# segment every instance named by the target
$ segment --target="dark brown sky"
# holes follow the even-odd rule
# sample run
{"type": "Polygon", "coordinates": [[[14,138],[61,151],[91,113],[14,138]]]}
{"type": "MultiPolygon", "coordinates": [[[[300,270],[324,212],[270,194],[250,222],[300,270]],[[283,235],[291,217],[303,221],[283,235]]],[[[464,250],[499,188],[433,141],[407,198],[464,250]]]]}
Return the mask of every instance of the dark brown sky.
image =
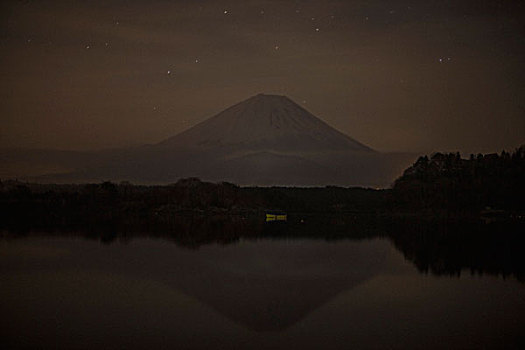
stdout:
{"type": "Polygon", "coordinates": [[[487,152],[513,148],[525,142],[525,10],[520,1],[446,0],[416,1],[399,0],[341,1],[137,1],[2,1],[0,49],[0,113],[2,120],[0,147],[45,147],[67,149],[91,149],[153,143],[173,135],[239,101],[261,92],[287,95],[335,127],[373,148],[385,151],[459,150],[465,152],[487,152]]]}

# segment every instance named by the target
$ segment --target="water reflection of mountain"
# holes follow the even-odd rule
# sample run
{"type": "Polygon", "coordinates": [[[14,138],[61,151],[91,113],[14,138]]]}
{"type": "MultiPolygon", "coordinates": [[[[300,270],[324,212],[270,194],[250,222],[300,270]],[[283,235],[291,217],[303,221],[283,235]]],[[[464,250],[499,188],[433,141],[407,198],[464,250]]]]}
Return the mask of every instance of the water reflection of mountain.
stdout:
{"type": "Polygon", "coordinates": [[[384,267],[388,244],[384,242],[376,241],[363,244],[355,242],[342,242],[335,244],[305,240],[266,240],[254,242],[243,242],[239,245],[216,249],[203,248],[203,252],[185,255],[180,265],[192,267],[177,269],[177,276],[173,278],[173,284],[185,293],[200,300],[234,321],[256,331],[277,331],[285,329],[296,323],[340,293],[351,289],[379,273],[384,267]]]}
{"type": "MultiPolygon", "coordinates": [[[[257,218],[221,216],[209,217],[188,216],[175,218],[167,228],[153,227],[148,231],[136,231],[119,226],[97,227],[74,233],[70,231],[26,232],[4,231],[4,239],[41,236],[81,236],[115,246],[116,242],[126,242],[134,238],[157,237],[160,241],[140,240],[121,249],[98,253],[84,252],[81,245],[59,264],[87,270],[94,269],[128,277],[132,280],[151,279],[199,300],[235,322],[256,331],[276,331],[283,330],[298,322],[342,292],[350,290],[388,269],[386,257],[390,248],[386,240],[371,239],[377,237],[388,238],[420,272],[442,275],[459,275],[463,270],[504,276],[514,276],[524,281],[525,259],[521,253],[524,244],[520,224],[498,223],[489,225],[461,222],[431,222],[411,219],[397,220],[374,217],[354,216],[324,217],[292,215],[290,223],[266,224],[257,218]]],[[[52,271],[59,266],[45,261],[38,263],[38,269],[52,271]]],[[[4,263],[0,271],[21,268],[15,264],[10,266],[9,261],[4,263]]]]}
{"type": "MultiPolygon", "coordinates": [[[[377,240],[363,242],[347,241],[336,243],[301,239],[297,240],[272,240],[242,241],[237,244],[224,246],[216,245],[203,246],[199,251],[183,249],[162,240],[139,239],[125,247],[113,245],[108,249],[95,249],[78,241],[59,238],[52,241],[30,239],[31,250],[27,248],[11,258],[0,255],[0,275],[37,270],[42,277],[58,271],[72,269],[78,273],[87,274],[95,281],[90,288],[99,289],[104,287],[102,282],[98,282],[98,274],[103,273],[133,281],[152,281],[173,290],[180,291],[243,326],[256,331],[281,331],[295,324],[342,292],[348,291],[380,273],[386,266],[386,256],[390,249],[388,242],[377,240]],[[53,259],[53,254],[39,254],[46,251],[67,253],[53,259]],[[51,251],[48,242],[55,242],[51,251]]],[[[60,279],[50,282],[60,289],[60,279]]],[[[144,291],[147,300],[148,291],[144,291]]]]}

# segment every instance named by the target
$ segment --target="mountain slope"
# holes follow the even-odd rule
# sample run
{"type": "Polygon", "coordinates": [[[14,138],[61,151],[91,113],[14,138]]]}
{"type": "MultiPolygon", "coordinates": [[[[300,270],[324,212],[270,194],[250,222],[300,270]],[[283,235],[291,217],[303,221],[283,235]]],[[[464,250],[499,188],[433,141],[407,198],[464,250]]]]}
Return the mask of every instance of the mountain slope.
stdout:
{"type": "MultiPolygon", "coordinates": [[[[50,162],[55,166],[71,170],[65,173],[40,176],[35,180],[43,182],[88,182],[129,180],[134,183],[158,184],[175,182],[183,177],[198,177],[203,180],[215,182],[226,181],[243,185],[318,186],[331,185],[381,187],[389,186],[414,159],[415,155],[403,154],[385,154],[377,152],[333,128],[284,96],[259,94],[237,104],[181,133],[156,144],[126,149],[88,152],[77,157],[67,156],[61,161],[50,162]]],[[[33,159],[26,156],[24,160],[32,162],[43,158],[33,159]]]]}
{"type": "Polygon", "coordinates": [[[259,94],[237,104],[183,132],[160,143],[159,146],[170,147],[199,148],[203,149],[218,148],[252,150],[291,152],[350,151],[363,152],[374,152],[370,148],[331,127],[285,96],[259,94]]]}

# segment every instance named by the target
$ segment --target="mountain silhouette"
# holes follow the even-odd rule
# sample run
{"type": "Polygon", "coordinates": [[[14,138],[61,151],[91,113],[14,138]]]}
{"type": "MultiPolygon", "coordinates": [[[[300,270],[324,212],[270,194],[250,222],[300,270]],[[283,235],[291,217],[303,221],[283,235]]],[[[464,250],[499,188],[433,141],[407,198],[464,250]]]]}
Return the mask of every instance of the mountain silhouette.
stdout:
{"type": "Polygon", "coordinates": [[[331,127],[285,96],[259,94],[235,105],[183,132],[160,143],[159,145],[169,147],[186,147],[207,149],[221,147],[245,151],[269,151],[290,153],[291,152],[349,151],[362,152],[373,152],[370,148],[331,127]]]}
{"type": "Polygon", "coordinates": [[[260,94],[249,98],[178,134],[156,144],[130,148],[87,152],[48,152],[40,150],[32,152],[0,152],[0,157],[7,163],[20,163],[20,159],[31,164],[38,164],[43,169],[68,169],[62,173],[28,178],[33,181],[44,182],[91,182],[128,180],[135,183],[158,184],[172,183],[183,177],[197,177],[203,180],[215,182],[227,181],[241,185],[316,186],[334,185],[351,186],[388,187],[416,157],[411,154],[387,154],[378,152],[333,128],[285,96],[260,94]]]}

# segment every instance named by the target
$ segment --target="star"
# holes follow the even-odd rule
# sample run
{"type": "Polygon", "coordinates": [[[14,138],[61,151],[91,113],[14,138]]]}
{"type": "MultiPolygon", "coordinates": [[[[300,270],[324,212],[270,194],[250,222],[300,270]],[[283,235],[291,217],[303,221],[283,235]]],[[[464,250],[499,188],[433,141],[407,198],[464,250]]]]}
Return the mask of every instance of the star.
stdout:
{"type": "Polygon", "coordinates": [[[90,45],[86,45],[85,49],[86,47],[86,49],[90,49],[90,45]]]}
{"type": "Polygon", "coordinates": [[[167,74],[170,75],[171,74],[171,70],[167,70],[167,74]]]}
{"type": "Polygon", "coordinates": [[[315,28],[315,31],[318,32],[321,30],[319,28],[315,28]]]}
{"type": "Polygon", "coordinates": [[[224,10],[223,14],[224,12],[224,14],[228,14],[228,10],[224,10]]]}
{"type": "Polygon", "coordinates": [[[199,63],[199,60],[197,59],[195,59],[195,63],[199,63]]]}
{"type": "Polygon", "coordinates": [[[274,48],[275,50],[279,50],[279,46],[277,44],[274,48]]]}

